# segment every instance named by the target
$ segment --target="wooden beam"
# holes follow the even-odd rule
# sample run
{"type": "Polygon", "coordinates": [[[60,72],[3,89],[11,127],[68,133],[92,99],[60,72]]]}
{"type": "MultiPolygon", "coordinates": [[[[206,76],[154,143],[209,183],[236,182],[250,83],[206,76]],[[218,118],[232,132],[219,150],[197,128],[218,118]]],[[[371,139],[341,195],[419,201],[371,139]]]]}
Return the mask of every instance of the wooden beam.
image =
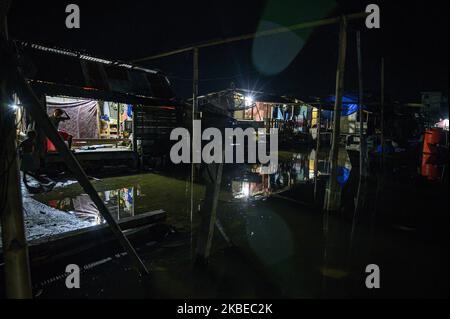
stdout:
{"type": "MultiPolygon", "coordinates": [[[[227,39],[214,40],[183,48],[155,55],[133,60],[132,63],[138,63],[146,61],[170,56],[191,51],[191,50],[203,48],[251,39],[261,37],[267,36],[304,29],[317,27],[339,23],[342,17],[333,17],[320,20],[305,22],[285,27],[281,27],[259,32],[246,34],[234,37],[226,38],[227,39]]],[[[347,20],[355,20],[363,18],[367,16],[367,13],[363,12],[350,14],[345,16],[347,20]]]]}
{"type": "Polygon", "coordinates": [[[201,223],[199,229],[199,234],[197,243],[196,260],[199,264],[203,264],[207,262],[210,255],[215,226],[219,224],[219,230],[227,241],[230,242],[229,238],[226,235],[220,223],[217,223],[217,209],[223,170],[223,163],[214,163],[205,165],[205,174],[207,180],[205,190],[205,198],[201,208],[201,223]]]}
{"type": "Polygon", "coordinates": [[[320,103],[317,110],[317,116],[316,123],[317,121],[316,142],[316,149],[314,163],[314,200],[316,203],[318,196],[318,170],[319,160],[318,160],[320,148],[321,124],[322,117],[321,112],[322,114],[322,107],[320,103]]]}
{"type": "Polygon", "coordinates": [[[325,211],[339,211],[341,201],[340,196],[341,195],[340,186],[337,181],[337,170],[339,149],[341,113],[342,107],[342,101],[344,89],[344,78],[347,42],[347,22],[345,17],[343,17],[340,26],[339,41],[338,62],[336,76],[336,84],[335,103],[333,115],[333,130],[331,152],[330,151],[331,172],[325,197],[324,208],[325,211]]]}
{"type": "Polygon", "coordinates": [[[1,63],[0,68],[0,117],[2,136],[0,137],[3,149],[0,160],[0,176],[2,199],[5,192],[5,203],[1,203],[0,213],[2,232],[2,242],[4,249],[3,255],[5,260],[5,290],[7,298],[18,299],[28,299],[32,298],[31,278],[30,273],[27,241],[25,235],[20,178],[18,162],[18,154],[16,136],[16,111],[9,108],[12,101],[12,75],[9,71],[9,54],[8,50],[10,46],[7,27],[7,15],[10,7],[11,1],[8,0],[0,2],[0,59],[1,63]]]}
{"type": "MultiPolygon", "coordinates": [[[[115,239],[114,234],[108,226],[103,224],[64,233],[48,238],[34,240],[29,243],[30,258],[33,265],[34,266],[55,261],[68,256],[80,253],[99,246],[115,239]]],[[[158,223],[162,223],[167,218],[167,213],[162,210],[158,210],[122,219],[118,221],[118,224],[123,231],[131,230],[158,223]]]]}

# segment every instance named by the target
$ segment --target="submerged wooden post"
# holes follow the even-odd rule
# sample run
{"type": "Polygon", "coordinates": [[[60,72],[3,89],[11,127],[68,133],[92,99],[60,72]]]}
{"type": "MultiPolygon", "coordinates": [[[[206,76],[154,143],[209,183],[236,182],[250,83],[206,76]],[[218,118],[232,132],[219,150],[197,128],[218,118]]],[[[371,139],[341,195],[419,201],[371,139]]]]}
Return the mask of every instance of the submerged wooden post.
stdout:
{"type": "Polygon", "coordinates": [[[331,169],[330,179],[329,179],[325,197],[324,208],[325,211],[336,211],[340,209],[341,197],[340,186],[337,181],[337,169],[339,148],[340,130],[340,124],[342,105],[342,100],[344,88],[344,78],[346,54],[347,36],[347,21],[345,17],[342,17],[340,25],[338,61],[336,79],[336,85],[335,102],[333,118],[333,128],[332,143],[330,155],[331,169]]]}
{"type": "Polygon", "coordinates": [[[321,126],[321,114],[322,108],[321,104],[319,104],[318,109],[317,123],[316,144],[316,150],[314,166],[314,201],[318,200],[317,199],[318,185],[318,159],[321,140],[320,142],[321,126]]]}
{"type": "Polygon", "coordinates": [[[25,234],[20,177],[18,166],[18,154],[16,138],[16,128],[15,123],[16,119],[15,112],[11,107],[12,99],[8,99],[9,95],[6,88],[8,84],[4,76],[6,72],[1,72],[2,76],[1,82],[1,90],[0,119],[2,123],[1,131],[4,150],[1,155],[0,159],[1,185],[1,192],[4,197],[5,202],[1,202],[0,214],[1,220],[3,252],[5,265],[5,283],[6,297],[13,299],[25,299],[32,298],[31,279],[29,265],[28,248],[25,234]]]}
{"type": "Polygon", "coordinates": [[[195,174],[194,153],[197,148],[194,143],[197,139],[195,135],[195,124],[196,116],[198,109],[198,97],[199,75],[199,52],[198,48],[193,48],[193,74],[192,111],[192,120],[191,143],[191,172],[190,181],[191,185],[190,194],[190,212],[191,232],[192,230],[193,219],[194,207],[194,182],[195,174]]]}
{"type": "Polygon", "coordinates": [[[381,170],[384,170],[385,154],[385,148],[384,144],[385,142],[384,121],[384,103],[385,95],[384,88],[385,84],[384,83],[385,71],[384,58],[382,58],[381,61],[381,95],[380,99],[381,117],[380,124],[381,134],[380,141],[381,147],[380,160],[380,164],[381,170]]]}
{"type": "Polygon", "coordinates": [[[213,163],[206,165],[206,170],[207,172],[206,176],[207,180],[205,190],[205,198],[200,210],[201,220],[197,245],[196,258],[196,262],[202,264],[206,263],[210,255],[210,254],[214,232],[214,228],[217,226],[226,240],[227,237],[223,231],[223,229],[217,221],[217,210],[223,167],[223,163],[213,163]]]}
{"type": "Polygon", "coordinates": [[[356,200],[355,211],[355,215],[361,208],[364,204],[365,192],[365,181],[367,177],[367,149],[365,136],[364,131],[363,106],[363,92],[362,69],[362,60],[361,47],[360,30],[357,33],[357,48],[358,70],[359,104],[359,137],[360,141],[359,154],[359,181],[356,200]]]}
{"type": "Polygon", "coordinates": [[[1,181],[2,185],[1,190],[2,196],[5,196],[5,202],[1,203],[2,207],[0,212],[1,220],[3,252],[5,265],[5,283],[6,297],[14,299],[26,299],[32,297],[31,280],[29,265],[28,248],[25,232],[20,181],[20,176],[18,168],[18,155],[16,139],[15,114],[12,110],[8,110],[9,106],[2,91],[1,104],[0,110],[2,114],[1,119],[3,124],[2,133],[8,133],[4,137],[6,138],[4,146],[5,153],[2,153],[0,169],[2,173],[1,181]]]}

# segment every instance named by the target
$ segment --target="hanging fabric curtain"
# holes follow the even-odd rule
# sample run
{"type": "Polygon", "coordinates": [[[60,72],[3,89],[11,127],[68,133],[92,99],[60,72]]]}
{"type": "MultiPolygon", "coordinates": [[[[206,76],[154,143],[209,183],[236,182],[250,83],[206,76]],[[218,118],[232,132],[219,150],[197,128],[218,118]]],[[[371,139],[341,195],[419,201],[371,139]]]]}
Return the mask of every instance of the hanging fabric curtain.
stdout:
{"type": "Polygon", "coordinates": [[[59,130],[66,132],[76,138],[99,138],[99,131],[97,114],[98,112],[98,106],[96,101],[86,100],[78,100],[59,98],[52,98],[47,98],[47,112],[50,117],[57,108],[66,111],[70,118],[71,119],[60,123],[59,130]]]}

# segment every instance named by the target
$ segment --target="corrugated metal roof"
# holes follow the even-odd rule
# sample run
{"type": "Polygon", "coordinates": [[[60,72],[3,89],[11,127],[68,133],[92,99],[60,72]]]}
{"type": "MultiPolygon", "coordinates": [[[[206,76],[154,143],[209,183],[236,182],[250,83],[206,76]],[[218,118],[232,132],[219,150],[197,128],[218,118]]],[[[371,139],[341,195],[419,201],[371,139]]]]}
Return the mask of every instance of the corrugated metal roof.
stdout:
{"type": "Polygon", "coordinates": [[[66,87],[70,86],[74,89],[85,89],[100,92],[108,92],[152,98],[173,100],[175,96],[167,77],[160,71],[143,68],[126,62],[101,58],[76,51],[40,45],[32,43],[15,41],[21,63],[25,70],[25,76],[34,83],[45,83],[48,89],[53,83],[57,87],[66,87]]]}

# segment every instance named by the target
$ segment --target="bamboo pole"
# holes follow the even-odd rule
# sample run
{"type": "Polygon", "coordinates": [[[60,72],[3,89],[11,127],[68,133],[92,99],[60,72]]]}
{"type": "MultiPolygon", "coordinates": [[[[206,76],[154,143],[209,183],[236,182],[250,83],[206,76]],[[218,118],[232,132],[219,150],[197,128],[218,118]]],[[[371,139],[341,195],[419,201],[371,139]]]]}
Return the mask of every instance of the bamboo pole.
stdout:
{"type": "Polygon", "coordinates": [[[195,127],[195,122],[198,109],[198,103],[199,69],[199,52],[198,48],[193,48],[193,90],[192,97],[193,95],[192,104],[192,118],[191,149],[192,147],[191,154],[191,173],[190,180],[191,178],[190,193],[190,213],[191,231],[193,225],[194,203],[194,188],[195,168],[194,159],[195,155],[194,153],[198,147],[194,144],[197,139],[195,135],[196,130],[195,127]]]}
{"type": "Polygon", "coordinates": [[[205,189],[205,200],[201,210],[201,216],[202,220],[199,231],[199,235],[197,243],[197,251],[196,255],[197,259],[196,261],[202,264],[206,263],[210,255],[215,227],[217,226],[219,230],[229,244],[230,243],[229,239],[220,223],[217,219],[217,209],[221,183],[223,167],[223,163],[207,164],[205,170],[210,172],[205,174],[209,177],[205,189]]]}
{"type": "MultiPolygon", "coordinates": [[[[6,297],[13,299],[32,299],[31,279],[29,262],[28,245],[25,234],[20,177],[17,158],[18,154],[16,136],[16,112],[9,107],[12,100],[10,89],[10,73],[6,71],[8,67],[7,63],[3,63],[0,67],[2,71],[0,74],[0,108],[1,112],[0,117],[2,124],[2,131],[4,140],[5,154],[0,160],[0,171],[1,175],[0,180],[2,184],[1,193],[6,192],[4,207],[0,211],[4,264],[6,297]]],[[[10,1],[3,1],[0,6],[0,46],[2,58],[0,61],[7,60],[8,35],[7,24],[7,15],[10,5],[10,1]]]]}
{"type": "Polygon", "coordinates": [[[364,179],[367,175],[366,158],[365,153],[366,155],[366,143],[364,129],[363,103],[363,82],[362,63],[361,40],[361,35],[359,30],[357,33],[357,46],[358,68],[358,79],[359,101],[359,124],[360,128],[359,132],[360,144],[360,180],[364,179]]]}
{"type": "Polygon", "coordinates": [[[335,211],[339,210],[341,201],[340,196],[340,186],[337,181],[337,169],[339,149],[340,129],[340,124],[342,105],[342,100],[344,88],[344,78],[346,54],[347,38],[347,19],[343,16],[340,25],[338,61],[336,79],[336,87],[335,102],[333,118],[333,126],[332,145],[330,154],[331,172],[327,190],[326,191],[324,206],[324,211],[335,211]]]}
{"type": "Polygon", "coordinates": [[[365,180],[367,176],[367,168],[366,145],[364,130],[363,109],[363,93],[362,70],[362,62],[361,45],[360,30],[357,33],[357,48],[358,70],[358,76],[359,98],[359,124],[360,128],[359,133],[360,144],[359,155],[359,180],[357,194],[354,217],[361,208],[364,196],[363,191],[365,180]]]}
{"type": "Polygon", "coordinates": [[[380,99],[381,117],[381,121],[380,125],[381,133],[380,142],[381,146],[380,163],[381,170],[385,169],[384,168],[385,150],[384,142],[385,143],[384,121],[384,112],[385,86],[384,82],[385,80],[385,71],[384,58],[382,58],[381,61],[381,75],[380,73],[381,79],[381,95],[380,99]]]}
{"type": "Polygon", "coordinates": [[[322,107],[320,103],[318,107],[317,123],[316,144],[316,150],[314,168],[314,201],[317,201],[318,183],[318,159],[321,141],[320,142],[321,126],[321,115],[322,107]]]}
{"type": "Polygon", "coordinates": [[[8,98],[4,89],[6,86],[6,79],[2,79],[1,105],[0,109],[2,114],[3,132],[8,133],[4,137],[5,156],[1,158],[2,186],[2,193],[6,192],[4,208],[0,213],[1,217],[2,235],[3,252],[5,264],[5,277],[6,297],[14,299],[25,299],[32,298],[31,279],[29,266],[28,247],[25,234],[20,177],[18,166],[18,154],[16,138],[15,111],[10,109],[8,98]]]}
{"type": "MultiPolygon", "coordinates": [[[[329,25],[339,23],[342,18],[340,17],[333,17],[320,20],[305,22],[285,27],[276,28],[269,30],[253,33],[251,33],[219,40],[214,40],[207,42],[163,53],[138,59],[131,61],[134,63],[138,63],[146,61],[170,56],[191,51],[191,50],[203,48],[235,42],[282,33],[305,29],[329,25]]],[[[366,17],[368,13],[362,12],[355,13],[344,16],[347,21],[360,19],[366,17]]]]}

